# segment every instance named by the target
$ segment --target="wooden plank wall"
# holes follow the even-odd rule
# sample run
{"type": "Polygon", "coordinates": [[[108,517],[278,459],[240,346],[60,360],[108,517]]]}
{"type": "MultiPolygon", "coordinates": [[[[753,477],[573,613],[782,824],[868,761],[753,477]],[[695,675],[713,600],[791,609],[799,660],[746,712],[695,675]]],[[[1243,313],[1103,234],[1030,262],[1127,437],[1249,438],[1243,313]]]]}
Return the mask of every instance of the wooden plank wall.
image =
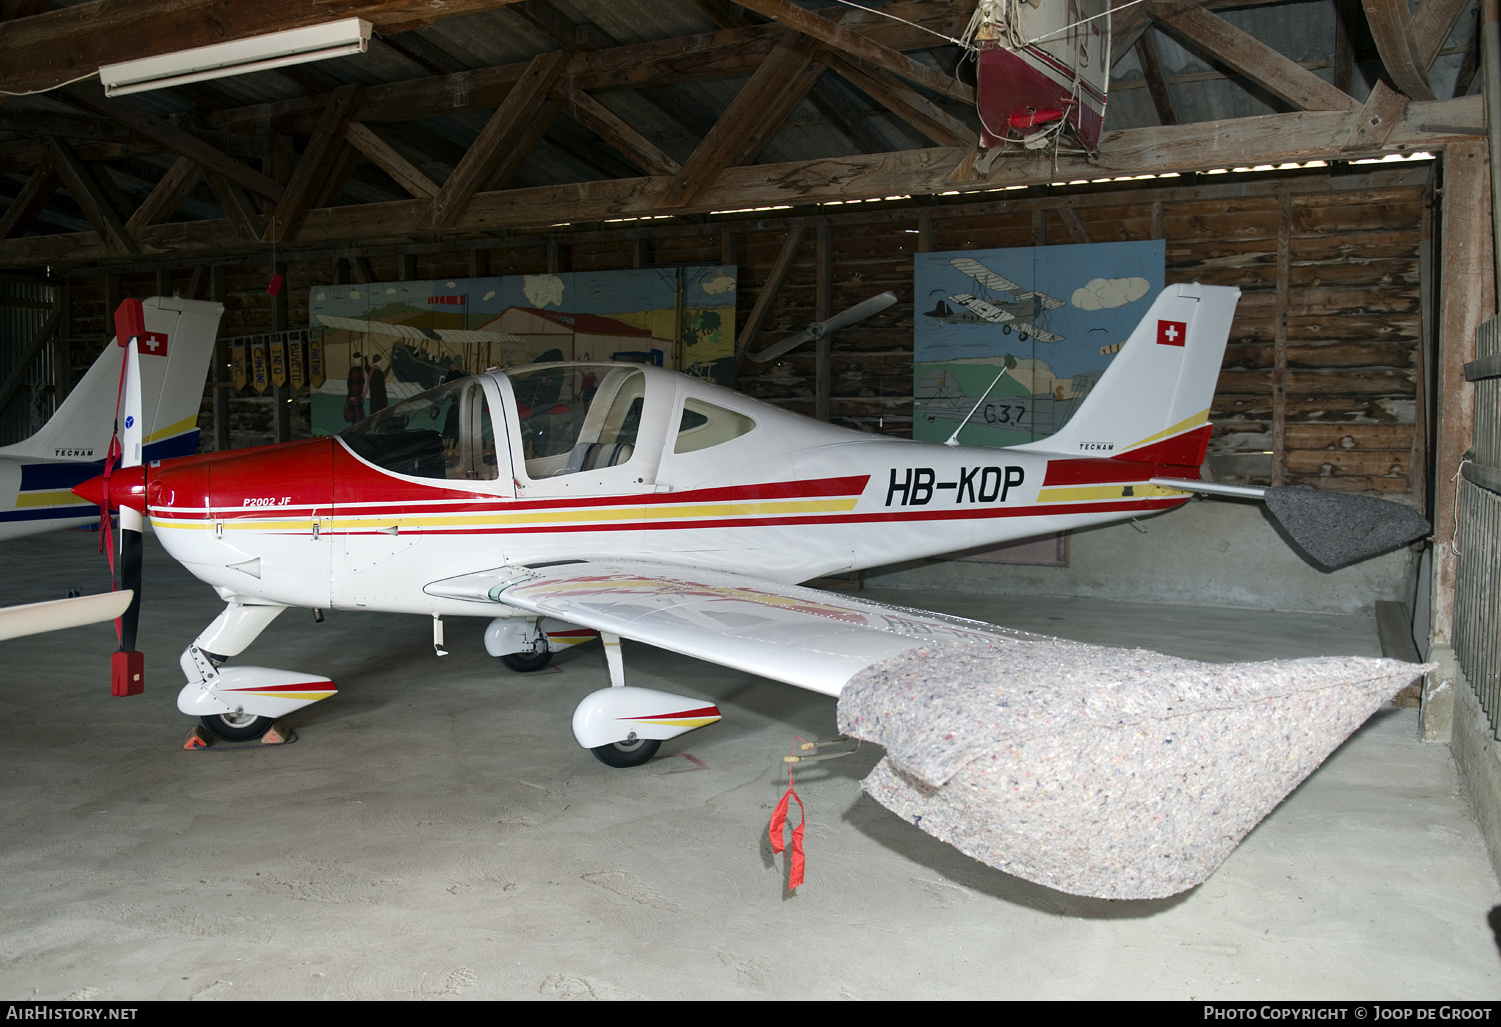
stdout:
{"type": "MultiPolygon", "coordinates": [[[[915,252],[1161,238],[1166,241],[1167,280],[1239,286],[1243,291],[1214,405],[1210,467],[1215,479],[1256,484],[1284,483],[1381,494],[1423,507],[1422,352],[1420,259],[1428,216],[1430,163],[1265,174],[1243,174],[1022,190],[874,204],[827,205],[824,216],[663,227],[640,223],[610,231],[480,241],[465,249],[419,246],[372,251],[357,260],[321,255],[287,263],[288,324],[306,325],[309,289],[368,276],[374,281],[508,274],[718,262],[729,254],[738,265],[738,321],[742,328],[793,226],[808,228],[781,291],[773,298],[757,346],[801,330],[816,317],[818,226],[827,226],[831,249],[830,310],[837,311],[890,288],[900,297],[897,306],[834,336],[828,384],[829,420],[867,431],[910,436],[914,314],[912,259],[915,252]]],[[[107,302],[167,289],[207,298],[207,273],[183,267],[172,271],[75,277],[71,294],[75,370],[82,373],[107,331],[107,302]]],[[[768,366],[746,362],[737,385],[750,395],[811,415],[818,405],[815,354],[809,345],[768,366]]],[[[226,335],[270,330],[269,260],[226,265],[226,335]]]]}

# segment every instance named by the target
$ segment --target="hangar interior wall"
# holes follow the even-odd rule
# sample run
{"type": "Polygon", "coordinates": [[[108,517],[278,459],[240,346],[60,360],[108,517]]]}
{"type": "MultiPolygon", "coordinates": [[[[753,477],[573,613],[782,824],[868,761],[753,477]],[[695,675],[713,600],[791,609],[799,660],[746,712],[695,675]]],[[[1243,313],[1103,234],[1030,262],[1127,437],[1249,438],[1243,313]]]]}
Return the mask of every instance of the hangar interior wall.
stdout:
{"type": "MultiPolygon", "coordinates": [[[[338,283],[592,270],[718,261],[739,264],[737,336],[743,339],[753,312],[760,315],[759,346],[888,288],[898,293],[898,305],[835,336],[822,374],[814,347],[804,347],[772,365],[745,364],[737,385],[753,396],[863,430],[910,436],[913,380],[914,252],[1151,239],[1166,240],[1167,280],[1239,286],[1243,291],[1212,414],[1215,425],[1208,470],[1218,480],[1368,492],[1427,510],[1425,367],[1431,362],[1425,284],[1434,164],[1420,161],[1269,173],[1235,173],[997,191],[987,194],[825,205],[821,218],[707,219],[700,225],[655,227],[647,220],[583,231],[291,255],[273,269],[269,256],[219,259],[213,275],[200,263],[133,273],[71,272],[69,293],[73,367],[86,369],[106,336],[108,311],[123,297],[175,291],[207,298],[221,280],[227,336],[307,325],[308,289],[338,283]],[[281,312],[265,289],[274,269],[287,277],[281,312]],[[778,276],[782,284],[763,304],[760,293],[778,276]]],[[[1380,597],[1410,601],[1410,555],[1397,553],[1353,572],[1321,577],[1301,562],[1276,575],[1262,555],[1286,549],[1259,513],[1238,504],[1193,504],[1193,512],[1153,521],[1144,536],[1127,524],[1074,536],[1068,569],[936,562],[873,574],[871,580],[914,586],[1104,595],[1159,601],[1335,611],[1380,597]]],[[[229,438],[235,447],[273,440],[276,397],[245,390],[228,398],[229,438]]],[[[213,446],[211,386],[204,396],[204,439],[213,446]]],[[[308,432],[294,395],[289,435],[308,432]]]]}

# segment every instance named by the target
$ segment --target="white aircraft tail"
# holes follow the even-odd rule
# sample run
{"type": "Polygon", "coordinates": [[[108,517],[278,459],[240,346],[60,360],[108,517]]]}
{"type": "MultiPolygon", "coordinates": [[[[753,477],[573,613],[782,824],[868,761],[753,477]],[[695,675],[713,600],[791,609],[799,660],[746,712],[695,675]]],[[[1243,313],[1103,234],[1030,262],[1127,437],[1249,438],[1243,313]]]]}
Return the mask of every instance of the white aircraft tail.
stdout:
{"type": "Polygon", "coordinates": [[[1197,466],[1203,462],[1209,434],[1208,415],[1240,290],[1233,287],[1181,284],[1164,288],[1100,379],[1062,429],[1048,438],[1013,448],[1079,456],[1126,457],[1184,466],[1197,466]]]}
{"type": "MultiPolygon", "coordinates": [[[[196,452],[198,435],[197,422],[205,380],[223,308],[221,304],[170,297],[155,297],[142,300],[147,336],[140,342],[145,456],[149,461],[196,452]]],[[[19,460],[91,462],[104,459],[113,429],[124,349],[113,342],[107,346],[51,418],[36,434],[18,444],[0,449],[0,456],[19,460]]]]}

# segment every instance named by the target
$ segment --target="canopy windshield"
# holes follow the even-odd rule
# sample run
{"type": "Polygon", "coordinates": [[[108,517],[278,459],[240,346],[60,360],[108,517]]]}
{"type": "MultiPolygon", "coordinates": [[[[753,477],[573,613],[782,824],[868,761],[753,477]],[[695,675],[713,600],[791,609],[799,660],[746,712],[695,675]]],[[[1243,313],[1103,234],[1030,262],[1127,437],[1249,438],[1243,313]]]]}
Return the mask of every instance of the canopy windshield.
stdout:
{"type": "Polygon", "coordinates": [[[637,367],[619,364],[558,364],[507,372],[517,402],[516,412],[527,477],[534,480],[628,464],[634,453],[645,397],[645,376],[637,367]]]}

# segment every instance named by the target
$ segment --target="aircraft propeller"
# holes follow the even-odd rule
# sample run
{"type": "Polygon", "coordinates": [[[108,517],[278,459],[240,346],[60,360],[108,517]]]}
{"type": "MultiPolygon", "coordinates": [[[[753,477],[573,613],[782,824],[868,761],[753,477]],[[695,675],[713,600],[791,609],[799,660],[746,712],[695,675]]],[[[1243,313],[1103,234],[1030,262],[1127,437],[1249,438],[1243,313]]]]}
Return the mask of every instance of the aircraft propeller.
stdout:
{"type": "Polygon", "coordinates": [[[748,351],[744,356],[751,361],[763,363],[774,359],[805,342],[816,341],[833,332],[864,319],[896,303],[897,297],[894,292],[888,291],[855,305],[824,321],[811,324],[800,334],[781,340],[753,353],[748,351]]]}
{"type": "Polygon", "coordinates": [[[100,507],[101,550],[107,550],[117,592],[131,592],[130,602],[116,620],[120,649],[111,657],[111,694],[119,697],[143,692],[143,656],[136,648],[141,596],[143,537],[146,481],[143,460],[143,409],[138,344],[146,334],[144,309],[139,299],[126,299],[115,312],[117,342],[125,348],[114,430],[103,474],[74,488],[76,494],[100,507]],[[111,513],[118,511],[120,531],[119,565],[116,569],[109,531],[111,513]]]}

